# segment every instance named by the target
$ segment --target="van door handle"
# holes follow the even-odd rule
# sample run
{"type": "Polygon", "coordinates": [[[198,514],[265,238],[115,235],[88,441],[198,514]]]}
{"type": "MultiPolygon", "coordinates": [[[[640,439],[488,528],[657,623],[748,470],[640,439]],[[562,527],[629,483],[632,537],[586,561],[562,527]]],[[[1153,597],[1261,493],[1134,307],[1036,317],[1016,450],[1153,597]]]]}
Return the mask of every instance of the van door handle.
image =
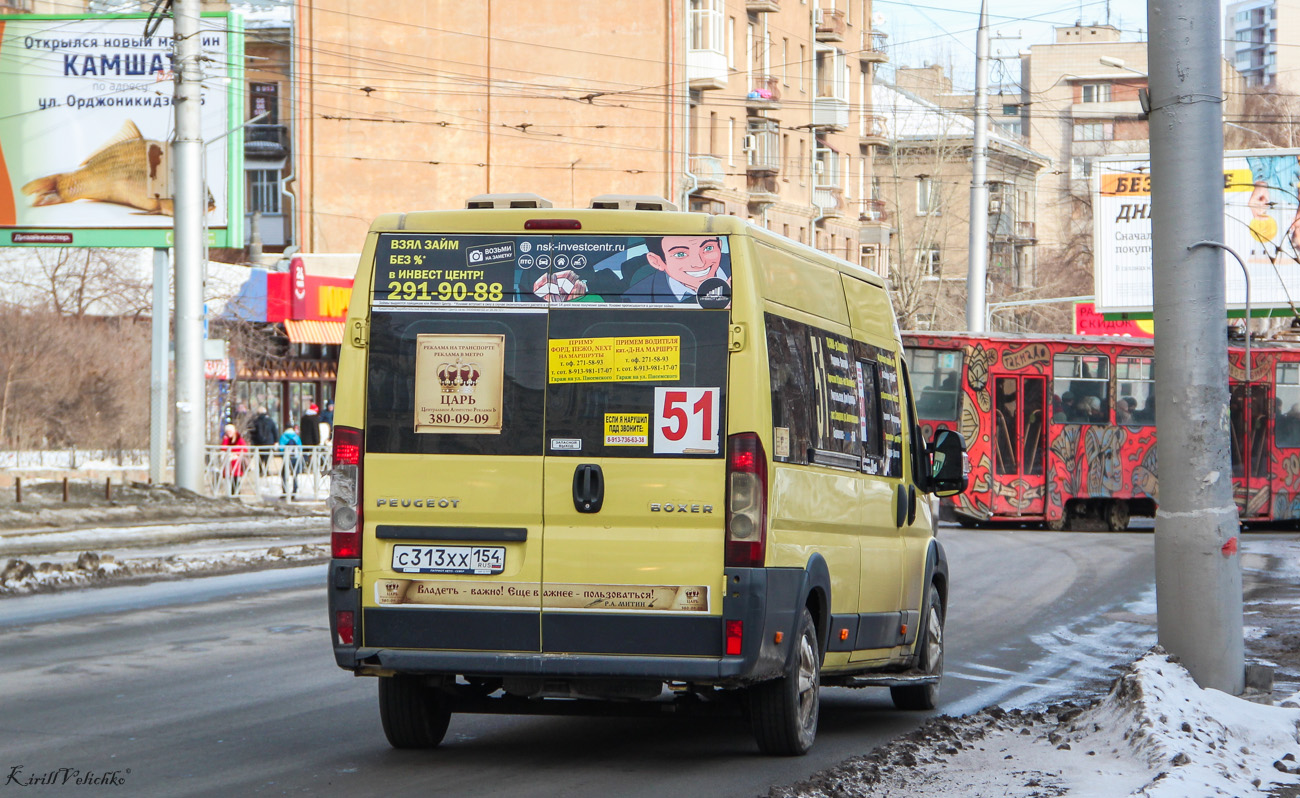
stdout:
{"type": "Polygon", "coordinates": [[[575,509],[581,513],[595,513],[599,512],[603,503],[604,487],[603,472],[599,464],[580,464],[575,470],[573,480],[573,497],[575,509]]]}

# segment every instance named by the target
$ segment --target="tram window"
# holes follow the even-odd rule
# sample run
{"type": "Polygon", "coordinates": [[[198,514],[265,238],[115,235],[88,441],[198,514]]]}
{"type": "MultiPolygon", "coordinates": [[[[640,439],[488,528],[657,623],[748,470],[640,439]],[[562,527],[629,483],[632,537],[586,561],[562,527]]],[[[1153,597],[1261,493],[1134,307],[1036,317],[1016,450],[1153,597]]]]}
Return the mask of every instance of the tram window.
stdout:
{"type": "Polygon", "coordinates": [[[1001,474],[1019,474],[1018,452],[1019,448],[1018,389],[1018,380],[1013,377],[996,379],[995,396],[995,429],[996,433],[995,464],[997,472],[1001,474]]]}
{"type": "Polygon", "coordinates": [[[1110,362],[1106,355],[1058,354],[1054,356],[1053,371],[1053,421],[1059,423],[1083,423],[1106,424],[1110,422],[1109,382],[1110,362]]]}
{"type": "Polygon", "coordinates": [[[960,387],[964,353],[954,350],[908,349],[909,372],[917,392],[917,414],[921,419],[943,421],[957,421],[960,408],[960,387]]]}
{"type": "Polygon", "coordinates": [[[1122,357],[1117,357],[1116,372],[1118,397],[1116,403],[1116,423],[1122,425],[1151,425],[1155,423],[1154,404],[1153,361],[1151,357],[1122,357]]]}
{"type": "Polygon", "coordinates": [[[1300,363],[1282,363],[1276,364],[1275,381],[1276,398],[1273,404],[1275,444],[1280,447],[1300,447],[1300,363]]]}

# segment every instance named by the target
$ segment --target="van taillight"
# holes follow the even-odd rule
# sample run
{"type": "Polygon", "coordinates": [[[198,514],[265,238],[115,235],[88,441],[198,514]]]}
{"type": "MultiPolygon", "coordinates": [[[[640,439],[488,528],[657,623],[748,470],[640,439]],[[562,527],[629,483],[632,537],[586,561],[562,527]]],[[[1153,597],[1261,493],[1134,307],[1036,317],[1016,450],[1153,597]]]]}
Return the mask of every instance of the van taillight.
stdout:
{"type": "Polygon", "coordinates": [[[757,433],[747,432],[729,436],[727,454],[727,533],[725,563],[727,567],[762,567],[765,559],[766,528],[767,474],[766,456],[757,433]]]}
{"type": "Polygon", "coordinates": [[[333,469],[331,474],[330,493],[327,501],[331,523],[331,545],[333,558],[360,558],[360,531],[362,522],[360,505],[362,477],[361,463],[363,448],[363,434],[361,430],[340,426],[333,431],[333,469]]]}

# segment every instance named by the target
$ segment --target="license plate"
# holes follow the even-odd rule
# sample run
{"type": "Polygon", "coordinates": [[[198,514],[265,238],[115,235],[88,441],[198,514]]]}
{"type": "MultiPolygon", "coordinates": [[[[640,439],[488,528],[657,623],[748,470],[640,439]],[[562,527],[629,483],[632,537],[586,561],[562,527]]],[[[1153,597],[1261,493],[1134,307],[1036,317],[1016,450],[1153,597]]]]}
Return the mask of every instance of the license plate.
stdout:
{"type": "Polygon", "coordinates": [[[444,546],[422,545],[394,545],[391,569],[401,573],[431,573],[489,575],[501,573],[504,569],[505,547],[497,546],[444,546]]]}

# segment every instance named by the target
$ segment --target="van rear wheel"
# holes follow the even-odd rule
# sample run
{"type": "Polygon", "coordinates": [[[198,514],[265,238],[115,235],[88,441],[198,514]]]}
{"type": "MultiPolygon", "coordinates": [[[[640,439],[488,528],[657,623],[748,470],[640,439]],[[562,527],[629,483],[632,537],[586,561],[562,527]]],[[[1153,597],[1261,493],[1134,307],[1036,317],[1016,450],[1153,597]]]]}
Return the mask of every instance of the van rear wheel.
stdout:
{"type": "Polygon", "coordinates": [[[753,732],[761,752],[769,755],[792,756],[804,755],[811,748],[816,734],[819,712],[819,693],[821,660],[815,626],[810,612],[805,608],[801,614],[794,656],[783,677],[754,686],[748,690],[750,717],[753,732]]]}
{"type": "Polygon", "coordinates": [[[437,747],[445,737],[451,714],[442,692],[431,687],[419,678],[408,676],[379,677],[378,691],[381,719],[385,735],[391,746],[400,749],[429,749],[437,747]]]}
{"type": "Polygon", "coordinates": [[[918,642],[919,647],[917,669],[923,674],[936,677],[934,682],[926,684],[894,686],[890,688],[891,697],[896,707],[903,710],[931,710],[937,706],[940,686],[938,679],[942,676],[944,645],[943,627],[945,611],[938,586],[931,584],[925,616],[925,624],[918,642]]]}

